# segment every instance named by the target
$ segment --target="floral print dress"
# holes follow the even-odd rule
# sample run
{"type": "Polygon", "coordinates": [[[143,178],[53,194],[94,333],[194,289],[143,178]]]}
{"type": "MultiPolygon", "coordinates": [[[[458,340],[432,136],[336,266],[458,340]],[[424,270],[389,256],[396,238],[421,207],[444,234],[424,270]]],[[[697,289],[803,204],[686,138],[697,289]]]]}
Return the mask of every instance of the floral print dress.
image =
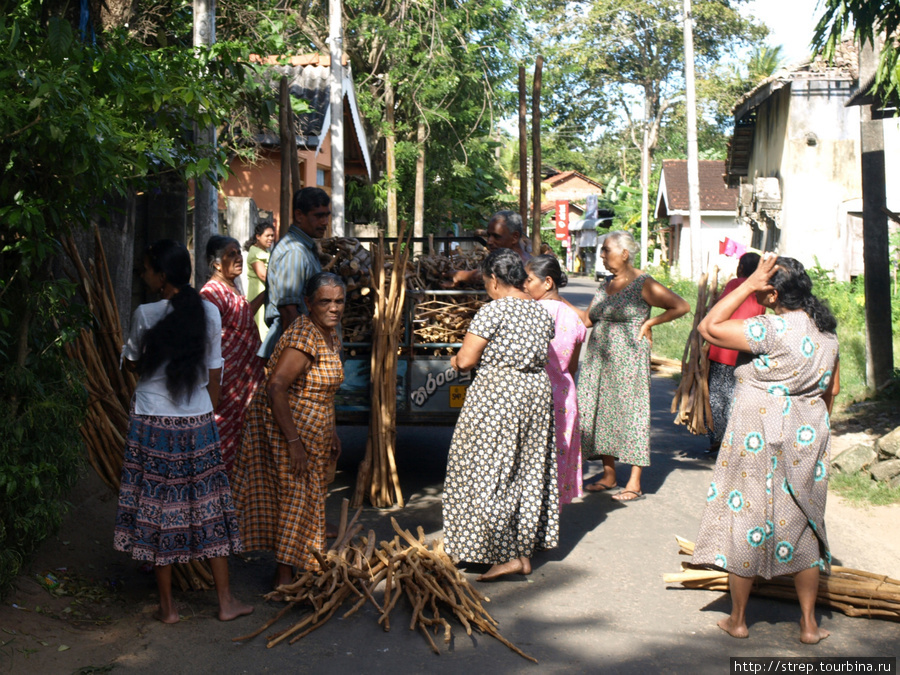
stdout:
{"type": "Polygon", "coordinates": [[[446,552],[462,560],[475,563],[500,564],[521,557],[531,557],[534,551],[552,548],[558,544],[559,522],[556,453],[550,380],[545,371],[549,344],[554,335],[553,321],[547,311],[534,301],[508,297],[490,302],[478,311],[467,331],[488,340],[473,383],[469,386],[451,444],[443,500],[444,539],[446,552]]]}
{"type": "Polygon", "coordinates": [[[587,331],[575,311],[560,301],[546,299],[538,301],[554,319],[555,335],[550,345],[546,370],[551,382],[555,419],[559,497],[560,505],[566,504],[583,495],[582,474],[581,435],[575,383],[569,371],[569,366],[577,346],[584,342],[587,331]]]}
{"type": "Polygon", "coordinates": [[[838,343],[835,334],[822,333],[802,310],[778,315],[759,316],[744,321],[744,332],[755,358],[739,360],[733,410],[717,460],[713,481],[709,488],[692,564],[698,566],[720,568],[741,577],[790,575],[814,566],[827,573],[830,561],[824,521],[830,444],[829,417],[823,395],[830,383],[838,357],[838,343]]]}
{"type": "Polygon", "coordinates": [[[650,465],[650,341],[638,337],[641,326],[650,316],[650,305],[642,299],[643,285],[651,276],[643,273],[617,293],[610,295],[605,291],[609,280],[599,288],[588,310],[593,326],[578,381],[578,402],[582,436],[582,451],[585,459],[596,459],[603,455],[608,455],[628,464],[645,467],[650,465]]]}

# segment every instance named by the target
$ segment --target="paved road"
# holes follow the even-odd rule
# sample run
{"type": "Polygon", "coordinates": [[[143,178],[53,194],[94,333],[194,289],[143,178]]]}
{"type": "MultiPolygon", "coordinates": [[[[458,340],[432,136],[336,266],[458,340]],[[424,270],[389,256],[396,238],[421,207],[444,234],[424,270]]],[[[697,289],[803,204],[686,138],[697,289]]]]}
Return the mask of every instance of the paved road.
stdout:
{"type": "MultiPolygon", "coordinates": [[[[328,673],[416,673],[621,672],[728,673],[729,656],[897,656],[900,633],[895,623],[850,618],[828,611],[820,612],[822,624],[833,632],[832,637],[812,648],[799,644],[796,605],[753,598],[748,615],[751,639],[737,641],[714,626],[730,605],[722,594],[665,587],[661,575],[680,569],[674,534],[695,537],[713,467],[702,455],[706,442],[673,425],[668,410],[674,387],[672,380],[654,377],[652,392],[652,465],[644,474],[645,501],[617,504],[605,494],[592,494],[562,510],[560,548],[535,556],[533,575],[481,585],[492,600],[490,608],[504,635],[541,662],[535,667],[489,637],[467,637],[459,626],[450,651],[433,656],[420,634],[408,631],[402,619],[409,609],[394,612],[391,633],[384,633],[370,607],[345,620],[335,618],[297,644],[266,649],[263,638],[238,646],[230,638],[254,630],[280,608],[255,600],[256,614],[229,625],[215,621],[213,593],[181,595],[194,617],[176,626],[163,626],[144,614],[131,618],[131,638],[110,645],[103,630],[91,634],[93,643],[58,655],[59,672],[70,672],[87,663],[116,663],[115,673],[199,672],[258,673],[305,672],[328,673]]],[[[408,503],[404,509],[364,511],[364,521],[382,536],[389,537],[391,514],[411,530],[421,524],[430,537],[441,532],[440,494],[452,429],[403,427],[398,434],[398,466],[408,503]]],[[[257,598],[267,590],[272,575],[272,559],[266,555],[231,562],[234,591],[243,599],[257,598]]],[[[330,519],[336,520],[341,497],[351,494],[353,471],[365,448],[365,429],[341,429],[346,454],[329,502],[330,519]]],[[[595,286],[588,280],[574,280],[567,294],[575,303],[586,304],[595,286]]],[[[597,473],[600,463],[587,463],[586,475],[597,473]]],[[[628,467],[621,467],[619,482],[625,482],[628,467]]],[[[109,538],[110,515],[102,537],[109,538]]]]}

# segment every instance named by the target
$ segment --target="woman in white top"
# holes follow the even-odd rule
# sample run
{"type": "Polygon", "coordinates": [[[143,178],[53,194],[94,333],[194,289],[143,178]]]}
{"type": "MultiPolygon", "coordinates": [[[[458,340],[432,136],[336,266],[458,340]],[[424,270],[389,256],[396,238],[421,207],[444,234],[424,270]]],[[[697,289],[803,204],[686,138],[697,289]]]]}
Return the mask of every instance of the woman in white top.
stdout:
{"type": "Polygon", "coordinates": [[[134,313],[130,337],[123,348],[123,357],[139,374],[124,455],[113,546],[138,560],[153,562],[161,603],[155,618],[173,624],[180,619],[171,594],[171,564],[209,559],[219,601],[219,620],[230,620],[252,612],[253,608],[232,598],[226,556],[243,549],[213,413],[217,399],[223,361],[221,354],[221,324],[218,310],[190,286],[191,264],[188,249],[172,240],[161,240],[152,245],[145,254],[142,278],[153,293],[160,293],[160,301],[139,306],[134,313]]]}

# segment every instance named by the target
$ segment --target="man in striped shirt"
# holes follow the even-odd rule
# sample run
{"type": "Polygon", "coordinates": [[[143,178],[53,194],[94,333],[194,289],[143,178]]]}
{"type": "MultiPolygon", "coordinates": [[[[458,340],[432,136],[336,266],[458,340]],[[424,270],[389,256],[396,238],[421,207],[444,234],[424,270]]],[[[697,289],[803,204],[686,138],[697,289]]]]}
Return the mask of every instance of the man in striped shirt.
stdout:
{"type": "Polygon", "coordinates": [[[322,269],[316,251],[314,239],[322,238],[326,233],[331,214],[330,198],[326,192],[319,188],[303,188],[295,193],[293,199],[293,222],[285,235],[275,246],[270,257],[267,274],[268,299],[265,316],[269,329],[258,355],[266,360],[270,357],[283,331],[302,313],[307,313],[303,293],[307,280],[322,269]]]}

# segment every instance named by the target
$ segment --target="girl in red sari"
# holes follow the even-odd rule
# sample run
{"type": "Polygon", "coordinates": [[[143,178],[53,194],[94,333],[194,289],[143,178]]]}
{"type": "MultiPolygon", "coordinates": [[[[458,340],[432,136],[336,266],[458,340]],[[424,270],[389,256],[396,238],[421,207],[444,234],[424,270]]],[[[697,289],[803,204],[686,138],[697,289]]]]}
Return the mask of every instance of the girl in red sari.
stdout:
{"type": "Polygon", "coordinates": [[[215,418],[221,439],[222,454],[229,476],[240,446],[244,414],[263,376],[263,361],[255,355],[262,344],[253,317],[266,294],[261,294],[249,303],[234,283],[243,269],[243,258],[239,242],[231,237],[215,235],[208,240],[207,255],[211,276],[199,294],[218,308],[222,321],[222,353],[224,361],[220,398],[215,411],[215,418]]]}

